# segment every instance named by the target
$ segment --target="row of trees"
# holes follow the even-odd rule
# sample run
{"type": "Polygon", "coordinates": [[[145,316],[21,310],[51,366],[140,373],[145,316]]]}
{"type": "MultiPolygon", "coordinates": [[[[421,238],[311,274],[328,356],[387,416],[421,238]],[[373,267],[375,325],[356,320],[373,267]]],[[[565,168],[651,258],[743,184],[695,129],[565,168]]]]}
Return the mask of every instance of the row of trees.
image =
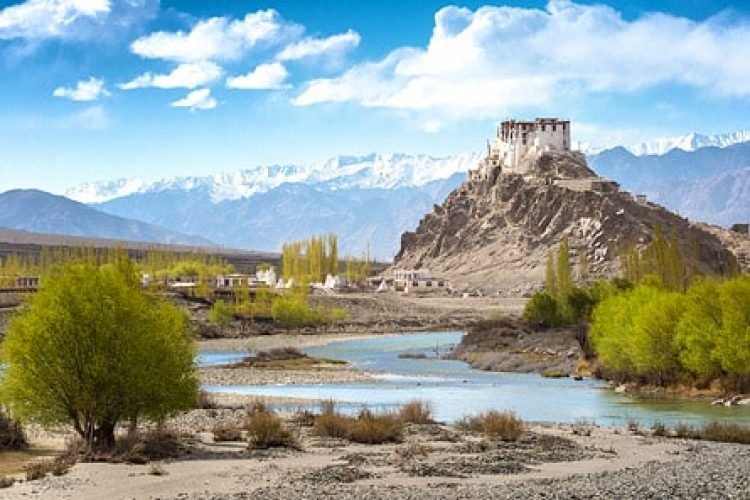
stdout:
{"type": "Polygon", "coordinates": [[[603,299],[594,311],[590,329],[590,337],[603,367],[615,378],[634,379],[660,384],[668,384],[686,380],[698,384],[717,378],[730,382],[736,391],[750,390],[750,277],[738,276],[722,281],[715,279],[703,279],[695,282],[684,292],[671,290],[660,285],[659,280],[647,279],[631,290],[611,294],[603,299]]]}
{"type": "Polygon", "coordinates": [[[361,257],[346,256],[342,261],[339,256],[338,238],[335,234],[330,233],[322,236],[313,236],[306,240],[296,241],[282,245],[282,275],[285,280],[291,280],[295,283],[299,284],[315,282],[324,282],[328,275],[337,276],[344,272],[348,283],[357,283],[362,281],[370,275],[372,263],[369,244],[361,257]]]}
{"type": "MultiPolygon", "coordinates": [[[[12,254],[4,258],[0,257],[0,277],[9,278],[18,276],[41,275],[58,266],[73,262],[84,262],[94,265],[101,265],[117,261],[125,251],[120,247],[100,248],[85,246],[73,246],[69,247],[43,247],[37,256],[12,254]]],[[[135,253],[132,260],[138,272],[157,277],[170,276],[206,276],[234,271],[233,266],[220,257],[200,252],[176,252],[153,249],[135,253]]]]}

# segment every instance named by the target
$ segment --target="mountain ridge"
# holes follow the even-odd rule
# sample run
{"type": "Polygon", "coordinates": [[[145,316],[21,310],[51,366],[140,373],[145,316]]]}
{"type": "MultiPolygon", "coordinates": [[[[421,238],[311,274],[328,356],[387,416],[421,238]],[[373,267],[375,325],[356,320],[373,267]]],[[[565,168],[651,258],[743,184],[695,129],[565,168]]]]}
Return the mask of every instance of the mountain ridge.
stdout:
{"type": "Polygon", "coordinates": [[[140,221],[105,213],[79,202],[57,195],[34,189],[16,189],[0,193],[0,227],[40,233],[151,242],[196,245],[214,245],[210,240],[197,236],[187,235],[140,221]]]}

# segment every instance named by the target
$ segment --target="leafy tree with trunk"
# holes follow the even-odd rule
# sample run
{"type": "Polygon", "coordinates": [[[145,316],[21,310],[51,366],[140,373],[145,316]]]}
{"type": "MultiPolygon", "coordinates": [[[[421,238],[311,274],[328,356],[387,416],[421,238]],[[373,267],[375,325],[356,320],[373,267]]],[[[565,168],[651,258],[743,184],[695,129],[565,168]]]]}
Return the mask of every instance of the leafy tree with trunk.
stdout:
{"type": "Polygon", "coordinates": [[[234,314],[232,308],[222,300],[217,300],[210,309],[208,313],[208,318],[210,322],[218,326],[222,334],[225,326],[231,322],[234,317],[234,314]]]}
{"type": "Polygon", "coordinates": [[[17,418],[46,425],[70,424],[84,441],[93,449],[108,450],[114,446],[116,426],[124,421],[134,424],[141,420],[159,421],[177,411],[189,409],[195,403],[198,384],[194,363],[194,343],[188,329],[185,315],[172,305],[142,290],[133,264],[123,254],[110,263],[100,266],[90,262],[70,263],[54,269],[44,277],[40,290],[11,322],[0,355],[7,367],[0,386],[0,398],[17,418]]]}

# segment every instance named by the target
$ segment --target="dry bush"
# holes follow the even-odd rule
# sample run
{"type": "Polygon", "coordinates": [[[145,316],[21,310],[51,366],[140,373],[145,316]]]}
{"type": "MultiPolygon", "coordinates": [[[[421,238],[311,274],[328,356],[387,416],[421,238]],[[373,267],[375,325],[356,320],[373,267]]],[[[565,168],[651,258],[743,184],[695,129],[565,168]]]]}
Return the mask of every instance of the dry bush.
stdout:
{"type": "Polygon", "coordinates": [[[669,431],[667,427],[660,421],[655,421],[652,426],[652,432],[653,436],[660,437],[665,437],[669,435],[669,431]]]}
{"type": "Polygon", "coordinates": [[[632,419],[628,421],[627,426],[628,431],[635,433],[639,431],[640,425],[638,421],[632,419]]]}
{"type": "Polygon", "coordinates": [[[28,448],[28,443],[27,438],[20,422],[10,417],[10,416],[5,410],[0,410],[0,451],[5,450],[18,450],[28,448]]]}
{"type": "Polygon", "coordinates": [[[429,453],[433,451],[432,447],[427,444],[418,442],[411,442],[396,449],[396,454],[405,460],[411,459],[415,457],[427,457],[429,453]]]}
{"type": "Polygon", "coordinates": [[[350,441],[368,444],[380,444],[392,442],[397,443],[401,442],[403,439],[404,424],[397,415],[390,413],[374,413],[366,409],[361,411],[357,417],[352,423],[348,436],[350,441]]]}
{"type": "Polygon", "coordinates": [[[435,422],[432,417],[433,411],[432,404],[429,402],[416,399],[402,406],[399,410],[399,416],[403,422],[417,424],[430,424],[435,422]]]}
{"type": "Polygon", "coordinates": [[[309,410],[301,408],[299,408],[293,416],[293,420],[297,425],[305,427],[310,427],[314,426],[316,421],[317,415],[309,410]]]}
{"type": "Polygon", "coordinates": [[[501,439],[507,441],[515,441],[522,435],[525,429],[525,425],[523,421],[517,417],[513,412],[491,410],[475,416],[465,418],[459,422],[459,427],[475,432],[482,432],[487,437],[491,439],[501,439]]]}
{"type": "Polygon", "coordinates": [[[68,473],[73,464],[62,457],[58,457],[50,460],[42,460],[31,462],[24,467],[25,475],[27,481],[31,481],[41,479],[50,473],[56,476],[60,476],[68,473]]]}
{"type": "Polygon", "coordinates": [[[693,438],[697,439],[733,443],[750,444],[750,427],[738,424],[711,422],[694,432],[693,438]]]}
{"type": "Polygon", "coordinates": [[[168,473],[162,464],[158,463],[151,463],[148,468],[147,473],[150,475],[159,476],[163,476],[168,475],[168,473]]]}
{"type": "Polygon", "coordinates": [[[212,431],[213,437],[215,442],[230,441],[242,441],[242,429],[236,422],[219,422],[213,426],[212,431]]]}
{"type": "Polygon", "coordinates": [[[253,416],[251,415],[272,413],[271,409],[263,400],[259,399],[254,399],[246,408],[248,415],[253,416]]]}
{"type": "Polygon", "coordinates": [[[315,422],[313,428],[313,435],[321,437],[328,437],[342,439],[348,438],[354,419],[335,412],[327,412],[320,415],[315,418],[315,422]]]}
{"type": "Polygon", "coordinates": [[[0,489],[8,488],[9,487],[13,485],[16,481],[14,477],[10,476],[0,476],[0,489]]]}
{"type": "Polygon", "coordinates": [[[201,390],[198,393],[196,407],[199,409],[217,409],[218,405],[213,395],[205,391],[201,390]]]}
{"type": "Polygon", "coordinates": [[[265,449],[273,447],[289,447],[294,448],[298,447],[297,439],[284,425],[280,417],[272,413],[268,413],[258,412],[249,417],[245,423],[245,427],[248,432],[248,444],[251,449],[265,449]]]}
{"type": "Polygon", "coordinates": [[[690,425],[681,421],[680,423],[675,426],[674,431],[674,436],[678,438],[691,439],[697,439],[697,430],[690,425]]]}
{"type": "Polygon", "coordinates": [[[582,436],[586,437],[591,436],[592,432],[593,432],[594,424],[585,420],[579,420],[573,424],[572,429],[572,433],[575,435],[582,436]]]}

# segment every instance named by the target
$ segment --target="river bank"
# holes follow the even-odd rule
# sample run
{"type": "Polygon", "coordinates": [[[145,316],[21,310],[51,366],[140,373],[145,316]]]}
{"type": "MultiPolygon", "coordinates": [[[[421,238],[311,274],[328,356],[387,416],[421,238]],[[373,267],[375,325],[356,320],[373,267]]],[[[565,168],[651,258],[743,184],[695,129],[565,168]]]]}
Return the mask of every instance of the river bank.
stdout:
{"type": "Polygon", "coordinates": [[[214,443],[211,435],[197,421],[213,422],[243,417],[241,410],[195,410],[181,418],[194,429],[190,442],[190,456],[162,461],[156,469],[151,465],[88,463],[76,464],[67,475],[19,483],[1,491],[4,499],[50,498],[54,499],[147,498],[178,499],[298,499],[335,498],[339,499],[534,498],[748,498],[750,487],[746,466],[750,461],[750,446],[659,438],[646,432],[634,433],[625,429],[590,426],[585,433],[574,425],[530,425],[518,441],[487,440],[483,436],[448,426],[433,424],[407,426],[402,443],[369,445],[312,436],[309,427],[299,426],[287,417],[286,424],[299,439],[300,449],[249,450],[243,441],[214,443]]]}

